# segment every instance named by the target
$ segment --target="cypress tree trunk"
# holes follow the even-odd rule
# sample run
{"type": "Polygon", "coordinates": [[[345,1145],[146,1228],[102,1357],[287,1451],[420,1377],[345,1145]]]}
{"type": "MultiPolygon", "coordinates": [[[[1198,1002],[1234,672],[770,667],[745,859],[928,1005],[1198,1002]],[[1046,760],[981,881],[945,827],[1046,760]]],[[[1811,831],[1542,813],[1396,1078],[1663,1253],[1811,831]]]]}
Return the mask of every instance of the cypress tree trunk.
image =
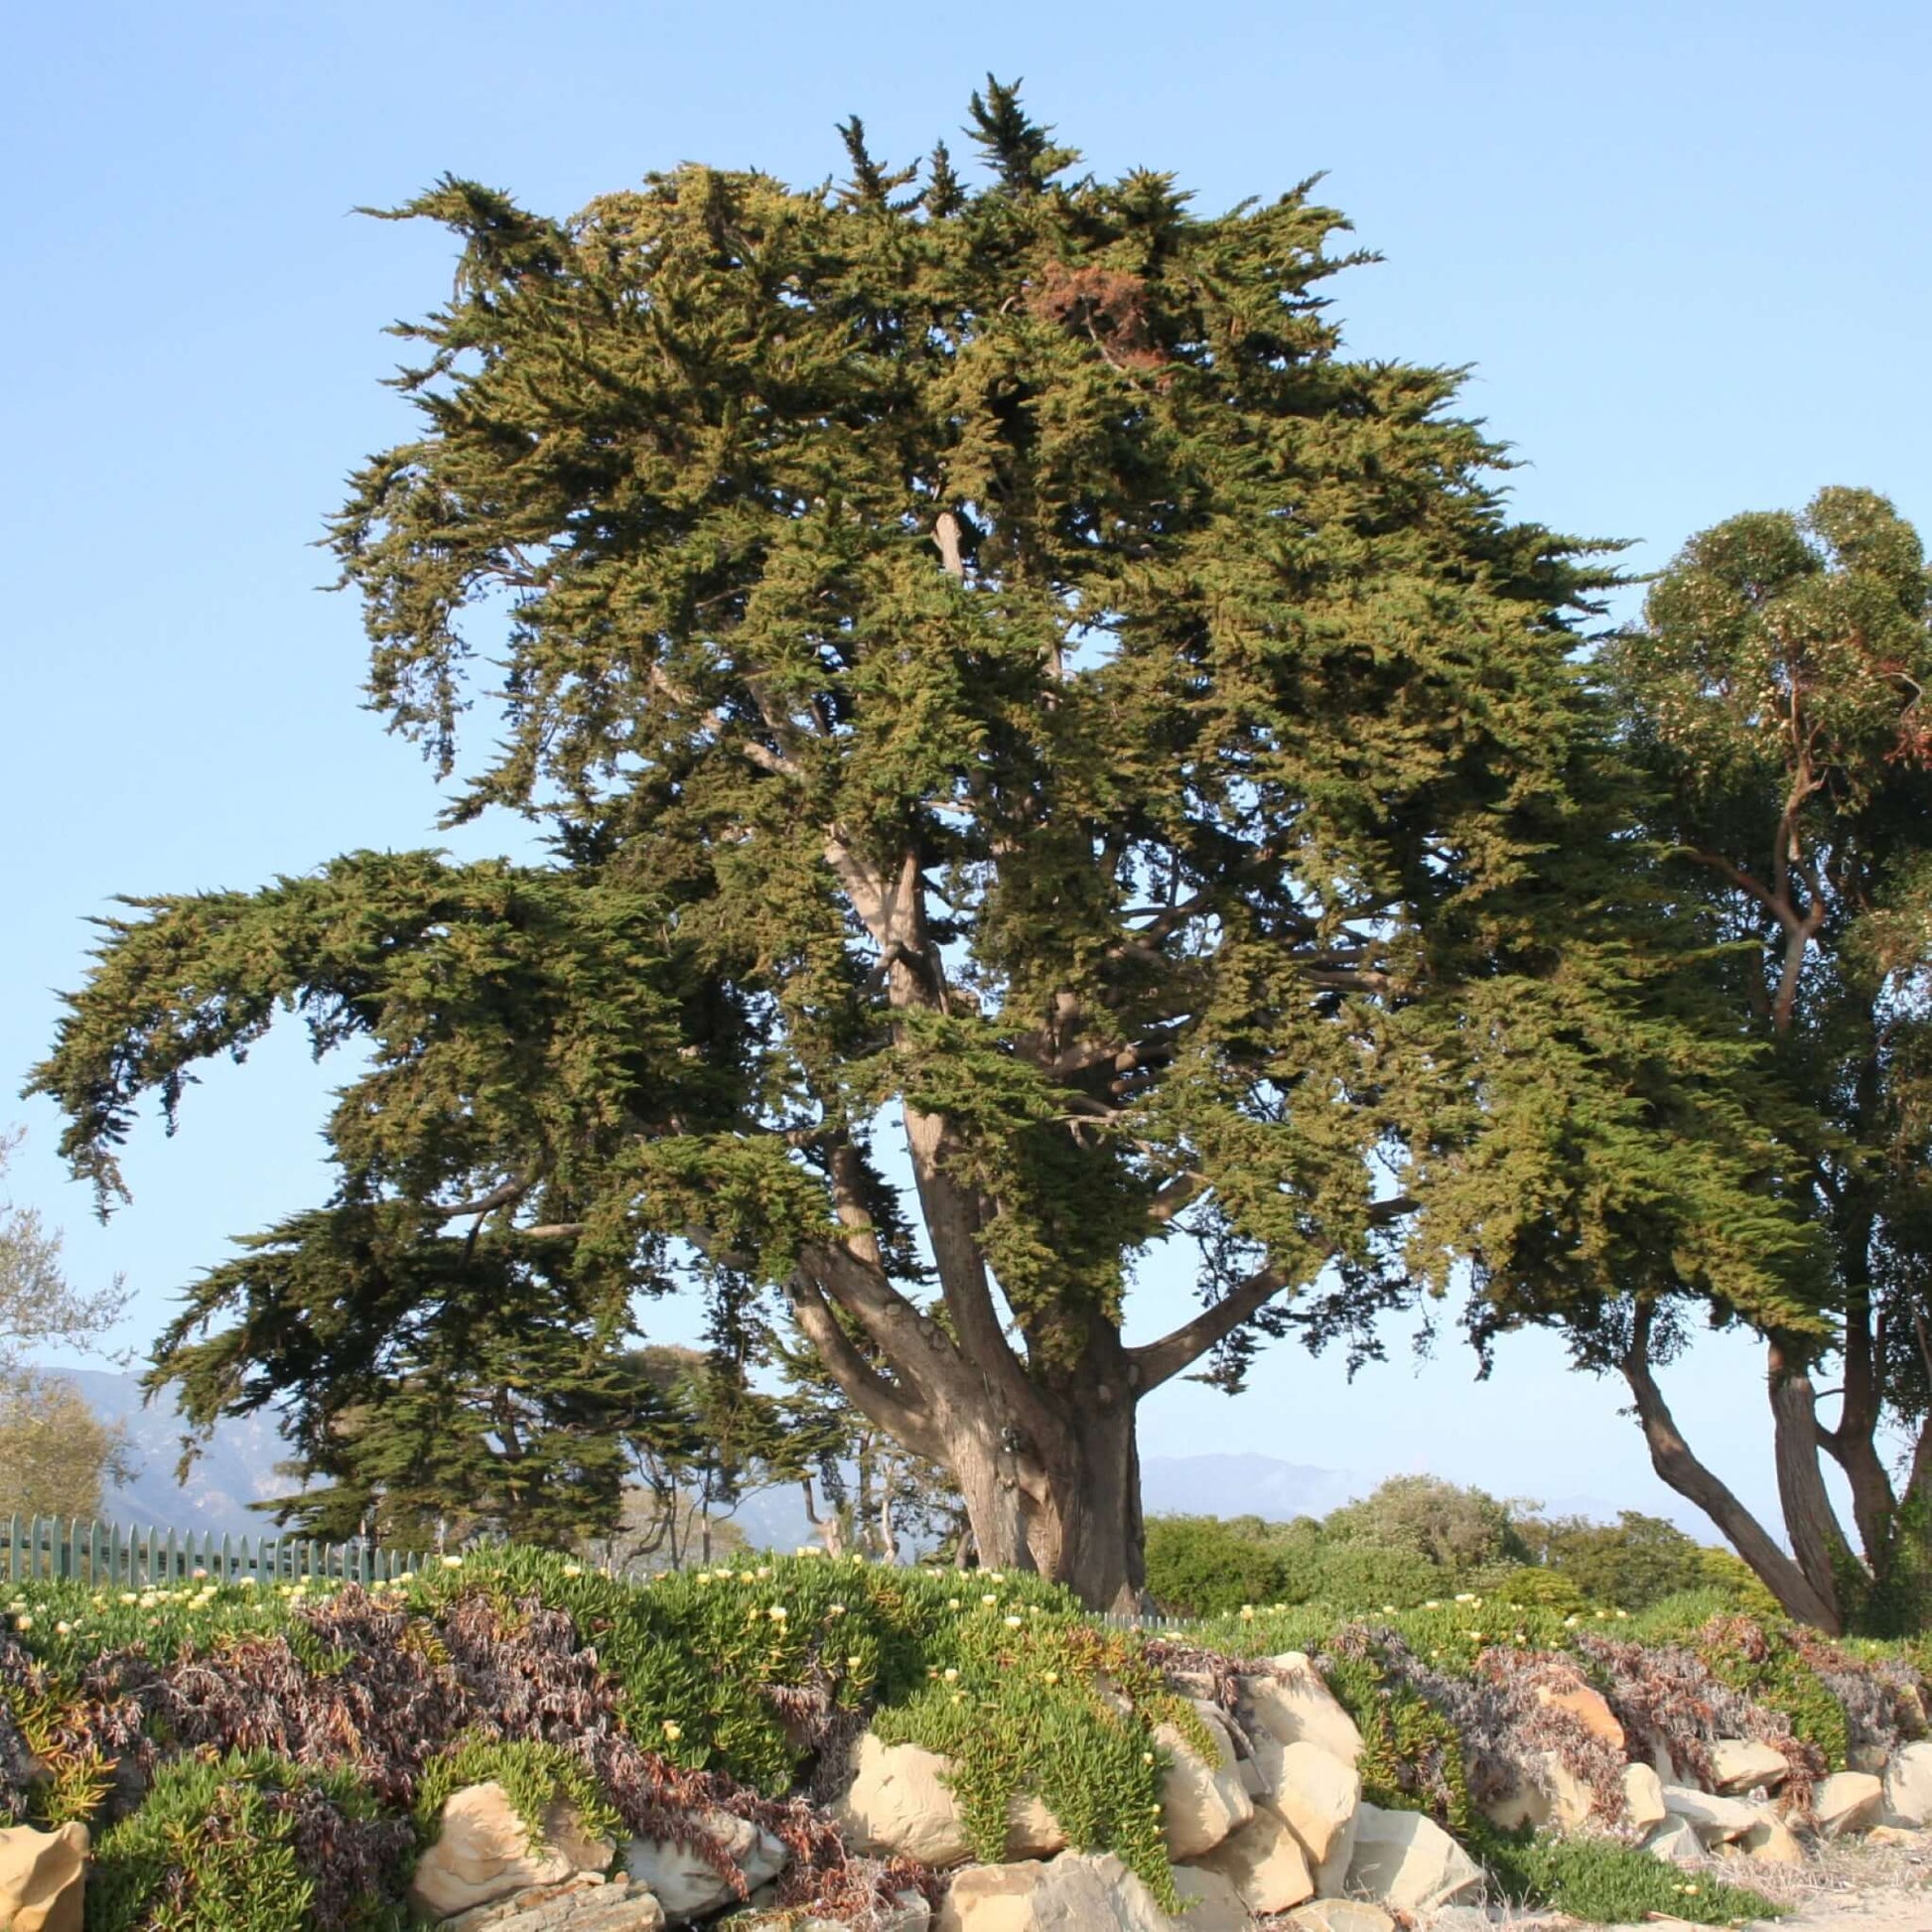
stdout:
{"type": "Polygon", "coordinates": [[[1019,1444],[1016,1431],[989,1429],[976,1419],[949,1440],[946,1458],[964,1493],[982,1568],[1035,1571],[1065,1584],[1088,1607],[1132,1612],[1142,1608],[1145,1574],[1135,1408],[1124,1381],[1110,1385],[1087,1384],[1061,1411],[1066,1426],[1047,1443],[1019,1444]]]}

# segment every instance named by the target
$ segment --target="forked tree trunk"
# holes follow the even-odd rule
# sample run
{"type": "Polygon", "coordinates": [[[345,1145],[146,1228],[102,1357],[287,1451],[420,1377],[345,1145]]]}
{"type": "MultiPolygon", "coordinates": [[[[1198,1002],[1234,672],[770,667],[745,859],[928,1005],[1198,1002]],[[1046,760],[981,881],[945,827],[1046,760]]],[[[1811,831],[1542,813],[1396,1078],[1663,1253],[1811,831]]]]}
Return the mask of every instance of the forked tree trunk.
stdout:
{"type": "Polygon", "coordinates": [[[964,1494],[981,1567],[991,1570],[1035,1571],[1063,1583],[1090,1608],[1132,1611],[1141,1608],[1145,1578],[1139,1465],[1133,1401],[1125,1399],[1089,1410],[1070,1408],[1064,1433],[1053,1444],[1021,1446],[975,1425],[946,1443],[946,1458],[964,1494]]]}
{"type": "Polygon", "coordinates": [[[1783,1552],[1739,1498],[1694,1452],[1678,1428],[1656,1381],[1650,1357],[1650,1338],[1655,1308],[1645,1303],[1637,1311],[1631,1343],[1620,1366],[1631,1389],[1656,1474],[1672,1488],[1702,1509],[1794,1620],[1809,1623],[1831,1635],[1840,1634],[1844,1623],[1834,1588],[1819,1589],[1798,1563],[1783,1552]]]}

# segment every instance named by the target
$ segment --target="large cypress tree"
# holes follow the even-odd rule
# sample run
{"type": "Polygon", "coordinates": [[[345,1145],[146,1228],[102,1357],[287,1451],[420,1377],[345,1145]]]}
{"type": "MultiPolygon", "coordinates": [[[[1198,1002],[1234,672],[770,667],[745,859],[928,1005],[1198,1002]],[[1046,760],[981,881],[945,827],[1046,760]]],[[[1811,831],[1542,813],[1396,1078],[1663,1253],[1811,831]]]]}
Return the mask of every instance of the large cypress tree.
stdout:
{"type": "MultiPolygon", "coordinates": [[[[959,1481],[985,1561],[1042,1568],[1102,1603],[1140,1586],[1136,1405],[1189,1371],[1236,1386],[1253,1346],[1295,1319],[1360,1329],[1401,1287],[1472,1270],[1498,1310],[1590,1292],[1662,1239],[1737,1304],[1806,1317],[1786,1222],[1747,1187],[1769,1158],[1736,1095],[1730,1047],[1664,998],[1622,879],[1597,728],[1571,660],[1592,571],[1572,546],[1505,513],[1493,444],[1453,411],[1453,372],[1345,357],[1320,294],[1341,220],[1303,190],[1210,217],[1159,173],[1096,181],[998,85],[971,108],[987,178],[969,187],[940,148],[920,171],[887,169],[849,126],[850,183],[834,192],[689,166],[556,221],[453,180],[398,212],[447,222],[463,241],[455,298],[405,334],[418,434],[365,467],[333,536],[373,637],[372,699],[450,772],[479,665],[495,661],[502,734],[465,778],[459,817],[506,806],[548,827],[554,863],[526,869],[358,856],[260,894],[146,900],[113,927],[39,1083],[71,1112],[70,1154],[109,1191],[134,1101],[301,1004],[324,1044],[362,1035],[377,1051],[334,1116],[340,1193],[203,1280],[156,1356],[200,1417],[276,1398],[293,1406],[311,1456],[353,1460],[340,1412],[468,1368],[465,1323],[592,1391],[640,1295],[696,1285],[728,1327],[773,1294],[854,1405],[959,1481]],[[1169,1332],[1130,1346],[1122,1329],[1135,1261],[1164,1243],[1190,1245],[1204,1306],[1169,1332]]],[[[562,1425],[526,1387],[519,1443],[562,1425]]]]}

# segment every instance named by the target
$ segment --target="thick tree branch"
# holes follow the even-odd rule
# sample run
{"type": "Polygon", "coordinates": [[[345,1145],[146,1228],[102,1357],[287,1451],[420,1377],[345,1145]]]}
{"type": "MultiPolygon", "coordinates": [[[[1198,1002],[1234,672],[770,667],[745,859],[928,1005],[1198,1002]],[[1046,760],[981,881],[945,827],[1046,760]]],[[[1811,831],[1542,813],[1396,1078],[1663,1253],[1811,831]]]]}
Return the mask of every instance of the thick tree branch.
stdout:
{"type": "Polygon", "coordinates": [[[535,1176],[507,1179],[483,1194],[473,1199],[450,1205],[425,1204],[424,1211],[436,1219],[447,1220],[472,1216],[483,1217],[501,1207],[514,1204],[528,1194],[536,1183],[535,1176]]]}
{"type": "Polygon", "coordinates": [[[801,1268],[786,1283],[787,1300],[798,1325],[846,1397],[876,1424],[907,1448],[938,1461],[944,1459],[945,1446],[929,1409],[913,1400],[867,1362],[845,1331],[817,1283],[801,1268]]]}
{"type": "Polygon", "coordinates": [[[1290,1286],[1291,1277],[1273,1268],[1260,1269],[1227,1296],[1159,1340],[1127,1350],[1137,1395],[1144,1395],[1179,1373],[1254,1316],[1271,1300],[1290,1286]]]}

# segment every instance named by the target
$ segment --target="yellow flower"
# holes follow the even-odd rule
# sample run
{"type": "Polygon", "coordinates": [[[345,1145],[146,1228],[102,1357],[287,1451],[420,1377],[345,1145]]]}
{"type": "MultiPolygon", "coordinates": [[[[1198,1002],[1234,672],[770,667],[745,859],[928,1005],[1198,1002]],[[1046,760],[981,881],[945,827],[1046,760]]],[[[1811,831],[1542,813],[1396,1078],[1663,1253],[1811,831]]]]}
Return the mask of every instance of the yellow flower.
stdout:
{"type": "Polygon", "coordinates": [[[944,1680],[949,1684],[957,1682],[960,1673],[956,1667],[946,1667],[941,1674],[944,1680]]]}
{"type": "Polygon", "coordinates": [[[1057,1671],[1048,1670],[1042,1673],[1042,1682],[1049,1686],[1056,1685],[1060,1679],[1057,1671]]]}
{"type": "Polygon", "coordinates": [[[1151,1751],[1144,1751],[1142,1754],[1142,1761],[1145,1766],[1152,1766],[1155,1761],[1155,1754],[1151,1751]]]}
{"type": "Polygon", "coordinates": [[[574,1578],[583,1575],[582,1565],[574,1563],[567,1563],[563,1566],[562,1573],[565,1577],[574,1578]]]}
{"type": "Polygon", "coordinates": [[[784,1605],[780,1604],[770,1606],[767,1612],[768,1617],[773,1621],[782,1622],[787,1619],[788,1611],[784,1605]]]}
{"type": "Polygon", "coordinates": [[[997,1593],[987,1592],[981,1595],[980,1600],[982,1605],[991,1607],[996,1605],[998,1601],[997,1593]]]}
{"type": "Polygon", "coordinates": [[[949,1597],[946,1601],[946,1607],[950,1609],[956,1610],[961,1607],[961,1599],[957,1597],[949,1597]]]}
{"type": "Polygon", "coordinates": [[[443,1569],[454,1570],[462,1567],[464,1560],[460,1555],[444,1555],[441,1560],[443,1569]]]}
{"type": "Polygon", "coordinates": [[[15,1619],[17,1629],[22,1632],[30,1631],[34,1626],[34,1620],[31,1614],[21,1613],[15,1619]]]}
{"type": "Polygon", "coordinates": [[[848,1656],[846,1660],[847,1668],[855,1670],[860,1669],[864,1661],[862,1655],[854,1653],[848,1656]]]}
{"type": "Polygon", "coordinates": [[[1023,1625],[1024,1619],[1016,1614],[1008,1614],[1004,1619],[1006,1626],[1013,1629],[1020,1629],[1023,1625]]]}
{"type": "Polygon", "coordinates": [[[663,1735],[667,1741],[675,1742],[681,1739],[683,1733],[680,1725],[673,1721],[664,1721],[661,1727],[663,1735]]]}
{"type": "Polygon", "coordinates": [[[1254,1605],[1250,1603],[1245,1603],[1240,1606],[1239,1615],[1242,1620],[1252,1620],[1255,1615],[1254,1605]]]}
{"type": "Polygon", "coordinates": [[[847,1614],[847,1607],[844,1603],[836,1602],[829,1606],[827,1614],[831,1617],[842,1617],[847,1614]]]}

